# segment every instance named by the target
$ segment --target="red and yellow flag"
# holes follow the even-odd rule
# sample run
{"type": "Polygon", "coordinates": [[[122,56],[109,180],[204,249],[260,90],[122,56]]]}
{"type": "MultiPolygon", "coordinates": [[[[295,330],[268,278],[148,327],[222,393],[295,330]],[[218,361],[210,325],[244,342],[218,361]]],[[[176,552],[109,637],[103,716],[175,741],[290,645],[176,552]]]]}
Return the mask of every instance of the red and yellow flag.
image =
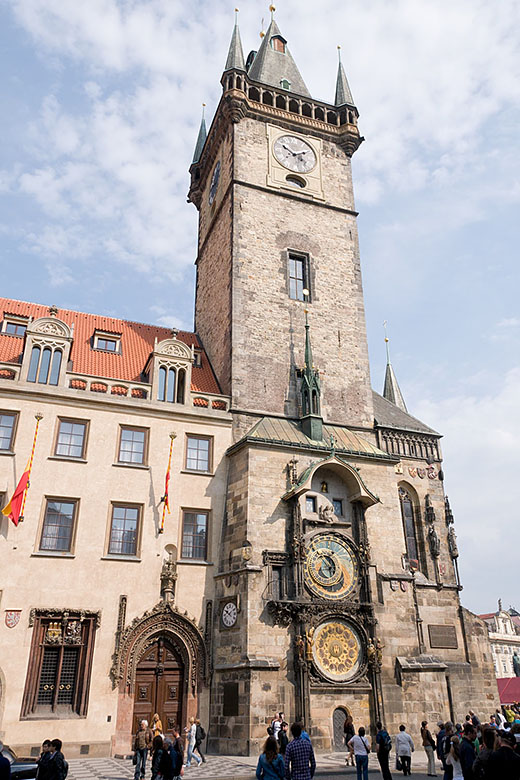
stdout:
{"type": "Polygon", "coordinates": [[[22,509],[24,501],[24,495],[29,483],[31,459],[30,458],[16,488],[8,504],[2,510],[2,514],[3,514],[11,519],[15,526],[17,526],[20,520],[22,513],[22,509]]]}
{"type": "Polygon", "coordinates": [[[161,499],[163,506],[162,516],[159,529],[159,533],[164,533],[164,525],[166,509],[170,515],[169,496],[169,489],[171,466],[173,446],[174,439],[176,438],[176,434],[173,431],[170,435],[170,443],[169,456],[165,479],[165,492],[161,499]]]}

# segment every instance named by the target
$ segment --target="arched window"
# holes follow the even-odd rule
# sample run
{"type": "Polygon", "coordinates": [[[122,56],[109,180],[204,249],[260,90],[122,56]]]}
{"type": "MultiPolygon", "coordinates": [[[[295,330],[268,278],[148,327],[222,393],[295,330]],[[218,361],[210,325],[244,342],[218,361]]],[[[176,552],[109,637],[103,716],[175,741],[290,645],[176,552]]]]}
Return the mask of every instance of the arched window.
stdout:
{"type": "Polygon", "coordinates": [[[303,395],[303,414],[304,416],[308,414],[309,412],[309,400],[308,391],[305,391],[303,395]]]}
{"type": "Polygon", "coordinates": [[[159,401],[165,401],[166,383],[166,377],[167,371],[165,367],[161,366],[159,369],[159,374],[158,378],[159,380],[158,393],[157,397],[159,401]]]}
{"type": "Polygon", "coordinates": [[[54,385],[58,384],[61,365],[62,359],[62,354],[61,350],[55,350],[53,355],[50,375],[49,384],[54,385]]]}
{"type": "Polygon", "coordinates": [[[399,492],[401,511],[406,544],[406,550],[410,563],[417,568],[419,568],[419,550],[417,541],[416,518],[416,514],[413,502],[409,492],[402,487],[399,487],[399,492]]]}
{"type": "Polygon", "coordinates": [[[184,404],[185,388],[185,377],[186,375],[184,370],[180,369],[178,373],[177,397],[177,403],[184,404]]]}
{"type": "Polygon", "coordinates": [[[37,373],[40,357],[41,351],[39,346],[34,346],[32,350],[29,368],[27,379],[27,381],[32,382],[36,382],[37,373]]]}
{"type": "Polygon", "coordinates": [[[176,372],[174,368],[170,368],[168,371],[167,389],[166,398],[167,401],[173,403],[175,399],[176,372]]]}
{"type": "Polygon", "coordinates": [[[318,400],[317,392],[314,390],[312,393],[312,413],[316,415],[320,414],[319,413],[318,400]]]}

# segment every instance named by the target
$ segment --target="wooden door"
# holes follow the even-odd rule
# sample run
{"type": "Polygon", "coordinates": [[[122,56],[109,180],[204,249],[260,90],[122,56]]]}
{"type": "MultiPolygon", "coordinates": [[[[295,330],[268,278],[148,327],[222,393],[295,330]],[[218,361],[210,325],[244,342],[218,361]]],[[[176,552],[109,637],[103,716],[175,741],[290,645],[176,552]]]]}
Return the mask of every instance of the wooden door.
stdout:
{"type": "Polygon", "coordinates": [[[158,713],[162,722],[164,733],[170,732],[176,724],[181,725],[182,713],[182,694],[184,686],[184,667],[177,653],[164,637],[159,637],[152,647],[148,649],[138,664],[136,677],[133,728],[135,735],[140,719],[146,719],[151,724],[154,713],[158,713]]]}

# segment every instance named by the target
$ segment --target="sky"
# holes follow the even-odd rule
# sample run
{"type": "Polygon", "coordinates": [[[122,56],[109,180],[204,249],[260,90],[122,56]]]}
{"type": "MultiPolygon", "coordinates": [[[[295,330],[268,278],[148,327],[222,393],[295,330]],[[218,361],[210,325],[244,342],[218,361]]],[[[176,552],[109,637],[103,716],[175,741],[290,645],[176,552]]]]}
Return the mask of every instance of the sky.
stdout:
{"type": "MultiPolygon", "coordinates": [[[[279,0],[275,17],[313,97],[333,102],[338,44],[360,116],[359,127],[366,140],[352,158],[373,386],[382,391],[385,361],[383,321],[387,320],[392,362],[410,412],[443,434],[445,486],[454,514],[460,552],[463,604],[478,613],[496,610],[497,599],[520,608],[516,592],[520,535],[520,475],[516,460],[520,435],[519,280],[518,264],[520,185],[520,4],[515,0],[295,0],[279,0]]],[[[221,93],[220,80],[233,27],[234,5],[217,0],[87,0],[0,0],[1,129],[0,160],[0,264],[2,296],[164,325],[192,329],[197,223],[197,210],[186,202],[188,174],[203,104],[210,122],[221,93]]],[[[259,32],[269,24],[268,2],[243,0],[238,18],[245,52],[259,47],[259,32]]]]}

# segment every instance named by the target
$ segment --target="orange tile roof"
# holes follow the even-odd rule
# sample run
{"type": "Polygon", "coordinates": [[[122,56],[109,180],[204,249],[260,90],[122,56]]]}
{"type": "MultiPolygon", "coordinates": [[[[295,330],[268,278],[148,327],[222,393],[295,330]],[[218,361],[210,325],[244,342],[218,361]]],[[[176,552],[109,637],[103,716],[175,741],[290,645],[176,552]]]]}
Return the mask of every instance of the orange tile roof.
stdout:
{"type": "MultiPolygon", "coordinates": [[[[57,317],[69,325],[74,325],[74,337],[71,352],[72,370],[76,373],[103,378],[134,382],[142,381],[142,375],[156,339],[160,341],[171,337],[171,330],[167,328],[91,314],[59,309],[57,317]],[[92,338],[95,330],[121,334],[121,355],[92,349],[92,338]]],[[[191,389],[196,392],[217,394],[221,392],[205,352],[201,351],[201,367],[193,366],[191,389]]],[[[48,306],[4,298],[0,298],[0,314],[2,318],[6,315],[20,316],[35,319],[49,315],[48,306]]],[[[24,341],[19,337],[0,334],[0,362],[19,363],[24,341]]],[[[177,338],[190,346],[203,349],[196,334],[179,330],[177,338]]]]}

